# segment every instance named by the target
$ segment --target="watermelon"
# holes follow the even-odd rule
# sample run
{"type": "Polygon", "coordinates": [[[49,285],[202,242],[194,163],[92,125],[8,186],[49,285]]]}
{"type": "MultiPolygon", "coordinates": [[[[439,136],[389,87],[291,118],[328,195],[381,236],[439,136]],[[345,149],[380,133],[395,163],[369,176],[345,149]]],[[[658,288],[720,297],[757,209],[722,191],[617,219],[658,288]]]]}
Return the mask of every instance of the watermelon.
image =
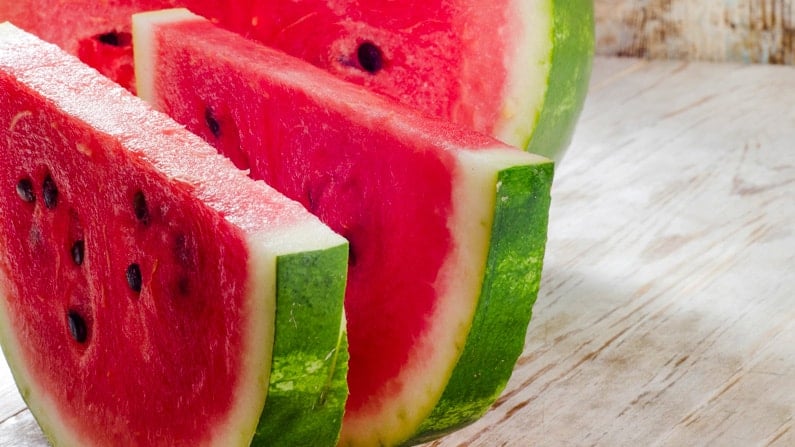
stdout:
{"type": "Polygon", "coordinates": [[[552,162],[442,120],[431,119],[354,84],[345,82],[296,58],[245,39],[183,9],[136,14],[134,20],[137,91],[142,97],[212,143],[238,165],[302,204],[350,242],[349,271],[345,302],[350,354],[348,382],[350,391],[342,431],[341,445],[395,445],[432,439],[481,417],[503,389],[522,350],[532,305],[537,295],[545,244],[552,162]]]}
{"type": "Polygon", "coordinates": [[[347,267],[347,242],[299,205],[241,171],[195,135],[66,53],[7,23],[0,25],[0,222],[0,342],[22,395],[53,445],[158,446],[335,445],[347,394],[345,338],[342,305],[347,267]],[[294,397],[285,403],[279,393],[289,389],[294,397]]]}
{"type": "Polygon", "coordinates": [[[407,0],[400,2],[369,1],[219,0],[127,0],[93,1],[20,0],[0,2],[0,19],[11,20],[66,49],[128,87],[132,87],[132,55],[130,33],[130,13],[182,5],[245,36],[290,53],[347,80],[392,97],[428,113],[492,135],[508,143],[559,159],[569,142],[586,94],[594,43],[593,0],[465,0],[451,1],[407,0]]]}

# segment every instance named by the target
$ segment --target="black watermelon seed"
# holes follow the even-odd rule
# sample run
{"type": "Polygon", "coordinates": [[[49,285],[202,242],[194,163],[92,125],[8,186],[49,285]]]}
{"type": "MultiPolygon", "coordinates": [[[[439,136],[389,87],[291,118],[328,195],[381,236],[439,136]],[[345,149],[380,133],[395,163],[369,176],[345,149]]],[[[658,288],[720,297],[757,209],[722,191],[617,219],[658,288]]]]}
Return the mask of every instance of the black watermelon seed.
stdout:
{"type": "Polygon", "coordinates": [[[130,33],[124,32],[111,31],[109,32],[96,35],[96,39],[100,42],[106,45],[118,47],[122,47],[130,45],[132,39],[132,35],[130,33]]]}
{"type": "Polygon", "coordinates": [[[206,124],[207,124],[208,128],[214,137],[218,138],[220,136],[221,130],[220,124],[215,117],[213,112],[210,108],[206,108],[204,116],[206,124]]]}
{"type": "Polygon", "coordinates": [[[359,45],[357,52],[357,56],[360,66],[366,71],[373,74],[379,71],[383,68],[383,54],[380,48],[370,41],[365,41],[359,45]]]}
{"type": "Polygon", "coordinates": [[[149,223],[150,216],[146,199],[142,191],[137,191],[133,198],[133,208],[135,217],[141,222],[145,224],[149,223]]]}
{"type": "Polygon", "coordinates": [[[82,265],[84,258],[84,250],[85,248],[83,240],[78,240],[74,242],[71,248],[71,255],[73,260],[76,265],[82,265]]]}
{"type": "Polygon", "coordinates": [[[184,296],[188,295],[190,291],[190,282],[188,278],[186,277],[181,277],[177,282],[177,289],[180,294],[184,296]]]}
{"type": "Polygon", "coordinates": [[[141,272],[140,268],[138,264],[132,263],[134,264],[130,264],[126,270],[126,277],[129,287],[135,292],[140,292],[142,288],[142,279],[141,272]]]}
{"type": "Polygon", "coordinates": [[[53,209],[56,207],[58,199],[58,190],[56,185],[52,177],[48,174],[44,179],[42,192],[45,206],[49,209],[53,209]]]}
{"type": "Polygon", "coordinates": [[[67,314],[67,321],[70,333],[73,339],[79,343],[83,343],[87,340],[88,330],[85,319],[76,311],[70,310],[67,314]]]}
{"type": "Polygon", "coordinates": [[[20,179],[16,186],[16,190],[19,196],[23,201],[31,203],[35,201],[35,196],[33,190],[33,186],[32,181],[28,178],[20,179]]]}

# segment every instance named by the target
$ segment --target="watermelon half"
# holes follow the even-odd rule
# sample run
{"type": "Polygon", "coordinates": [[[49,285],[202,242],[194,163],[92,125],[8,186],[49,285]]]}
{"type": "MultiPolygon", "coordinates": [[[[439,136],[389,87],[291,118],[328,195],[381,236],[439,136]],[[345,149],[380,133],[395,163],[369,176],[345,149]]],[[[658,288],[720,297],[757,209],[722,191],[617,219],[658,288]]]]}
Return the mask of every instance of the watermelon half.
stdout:
{"type": "Polygon", "coordinates": [[[348,383],[350,391],[340,445],[395,445],[433,438],[480,418],[503,389],[522,350],[532,305],[537,293],[545,245],[552,162],[443,121],[426,118],[390,100],[332,76],[300,60],[245,39],[183,9],[136,14],[134,20],[138,94],[210,142],[244,169],[301,203],[350,242],[349,271],[345,303],[350,351],[348,383]]]}
{"type": "Polygon", "coordinates": [[[559,159],[570,140],[586,94],[594,45],[593,0],[407,0],[399,2],[370,1],[218,0],[134,0],[94,1],[21,0],[0,2],[0,20],[10,20],[63,47],[124,85],[132,86],[132,55],[130,35],[130,13],[182,5],[232,30],[303,59],[345,79],[390,96],[428,113],[494,136],[510,144],[559,159]]]}
{"type": "Polygon", "coordinates": [[[154,446],[335,445],[346,395],[342,303],[347,266],[347,242],[297,204],[260,182],[255,182],[193,134],[62,51],[7,23],[0,25],[0,227],[0,341],[23,398],[55,446],[154,446]],[[288,404],[265,404],[269,387],[292,388],[294,397],[288,404]]]}

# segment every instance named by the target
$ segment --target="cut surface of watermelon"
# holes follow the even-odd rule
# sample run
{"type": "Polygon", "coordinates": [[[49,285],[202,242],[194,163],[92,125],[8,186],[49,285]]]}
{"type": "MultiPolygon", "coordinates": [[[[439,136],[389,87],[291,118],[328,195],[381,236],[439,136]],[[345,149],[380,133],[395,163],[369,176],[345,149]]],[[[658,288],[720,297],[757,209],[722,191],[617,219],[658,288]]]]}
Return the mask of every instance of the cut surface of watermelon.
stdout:
{"type": "MultiPolygon", "coordinates": [[[[267,422],[262,414],[269,383],[291,371],[276,361],[290,362],[275,353],[274,333],[280,330],[280,313],[324,305],[322,314],[312,313],[322,332],[306,325],[306,318],[298,318],[298,331],[318,337],[293,353],[306,362],[295,377],[296,389],[307,384],[307,366],[319,375],[339,420],[344,401],[340,402],[334,361],[344,361],[345,353],[334,353],[346,340],[340,334],[342,298],[347,267],[347,243],[303,208],[262,183],[253,181],[190,132],[59,49],[7,23],[0,24],[0,342],[22,395],[52,443],[61,446],[248,446],[267,422]]],[[[275,334],[290,342],[290,331],[275,334]]],[[[335,429],[324,445],[334,445],[335,429]]]]}
{"type": "Polygon", "coordinates": [[[277,1],[166,0],[118,0],[113,2],[26,0],[0,4],[0,19],[10,19],[73,52],[122,84],[130,85],[131,55],[129,13],[175,6],[184,6],[235,32],[292,54],[347,80],[392,97],[428,113],[492,135],[512,145],[559,159],[567,146],[584,101],[594,46],[593,0],[409,0],[401,2],[363,1],[277,1]],[[53,20],[63,21],[53,27],[53,20]]]}
{"type": "Polygon", "coordinates": [[[482,416],[503,388],[521,351],[541,273],[553,163],[444,121],[426,118],[397,103],[340,80],[304,62],[221,29],[185,10],[168,10],[134,15],[134,40],[139,94],[204,138],[241,166],[301,203],[349,241],[351,253],[345,304],[350,347],[349,395],[340,445],[395,445],[438,436],[482,416]]]}

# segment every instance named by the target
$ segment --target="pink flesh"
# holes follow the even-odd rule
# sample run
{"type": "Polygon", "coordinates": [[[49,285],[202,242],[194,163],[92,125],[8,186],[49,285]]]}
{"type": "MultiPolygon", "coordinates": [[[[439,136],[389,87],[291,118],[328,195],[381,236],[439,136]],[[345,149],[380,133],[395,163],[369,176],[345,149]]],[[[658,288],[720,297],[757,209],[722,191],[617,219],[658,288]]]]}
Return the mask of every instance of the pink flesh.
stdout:
{"type": "Polygon", "coordinates": [[[349,1],[313,0],[308,1],[210,0],[119,0],[112,2],[89,0],[54,2],[50,0],[18,0],[0,2],[0,20],[9,19],[80,56],[85,61],[129,88],[132,53],[130,45],[116,47],[96,41],[103,32],[130,32],[130,13],[137,11],[183,6],[229,29],[303,59],[340,77],[393,97],[426,113],[445,118],[490,135],[500,116],[507,76],[504,57],[513,49],[508,47],[520,32],[515,9],[508,0],[349,1]],[[385,56],[384,68],[375,75],[362,70],[356,55],[357,48],[364,40],[375,43],[385,56]],[[52,17],[59,17],[63,22],[53,26],[52,17]]]}
{"type": "MultiPolygon", "coordinates": [[[[119,140],[65,114],[54,104],[0,70],[0,127],[5,145],[0,162],[0,200],[3,214],[0,235],[6,250],[0,266],[10,281],[8,298],[13,329],[21,342],[22,355],[35,383],[40,384],[68,423],[95,443],[118,446],[167,445],[199,445],[210,433],[210,429],[228,412],[240,367],[241,328],[247,316],[241,313],[247,281],[247,252],[240,229],[229,225],[221,216],[194,197],[198,193],[217,203],[230,203],[223,195],[205,191],[218,187],[219,181],[202,186],[173,181],[150,166],[150,160],[169,167],[168,152],[192,149],[178,144],[182,135],[159,115],[145,113],[107,81],[92,77],[73,62],[63,60],[51,50],[30,45],[32,58],[0,59],[0,66],[10,63],[25,76],[26,82],[58,86],[51,79],[65,78],[61,88],[88,89],[82,97],[66,95],[65,106],[75,110],[85,106],[81,99],[104,95],[106,108],[79,110],[83,117],[119,120],[118,135],[139,152],[132,153],[122,148],[119,140]],[[87,339],[81,344],[70,335],[67,312],[75,311],[87,321],[87,339]],[[42,197],[43,179],[49,172],[59,190],[56,207],[48,210],[42,197]],[[140,263],[143,285],[140,295],[131,290],[124,275],[129,263],[140,263]],[[144,192],[150,216],[146,224],[134,216],[133,197],[138,190],[144,192]],[[22,200],[15,189],[20,179],[31,178],[36,199],[32,204],[22,200]],[[76,240],[85,240],[85,259],[78,267],[69,252],[76,240]],[[46,70],[26,70],[26,65],[49,59],[57,60],[46,70]],[[142,146],[153,140],[164,157],[142,146]]],[[[217,169],[233,189],[242,185],[226,163],[213,165],[208,156],[208,166],[186,166],[199,177],[204,169],[217,169]]],[[[248,182],[238,190],[244,204],[254,194],[248,182]]]]}
{"type": "Polygon", "coordinates": [[[225,33],[206,22],[189,22],[156,28],[154,44],[156,100],[159,107],[218,147],[221,152],[233,154],[242,167],[250,167],[252,177],[264,179],[282,192],[299,201],[351,242],[351,260],[346,300],[350,353],[348,413],[354,412],[401,384],[391,381],[406,364],[413,348],[429,327],[428,319],[440,291],[433,288],[442,264],[453,247],[447,220],[452,211],[452,184],[456,175],[452,154],[441,148],[495,146],[493,140],[461,130],[445,123],[424,119],[392,103],[334,78],[298,60],[225,33]],[[219,128],[215,136],[208,125],[207,109],[219,128]],[[178,42],[179,49],[167,43],[178,42]]]}

